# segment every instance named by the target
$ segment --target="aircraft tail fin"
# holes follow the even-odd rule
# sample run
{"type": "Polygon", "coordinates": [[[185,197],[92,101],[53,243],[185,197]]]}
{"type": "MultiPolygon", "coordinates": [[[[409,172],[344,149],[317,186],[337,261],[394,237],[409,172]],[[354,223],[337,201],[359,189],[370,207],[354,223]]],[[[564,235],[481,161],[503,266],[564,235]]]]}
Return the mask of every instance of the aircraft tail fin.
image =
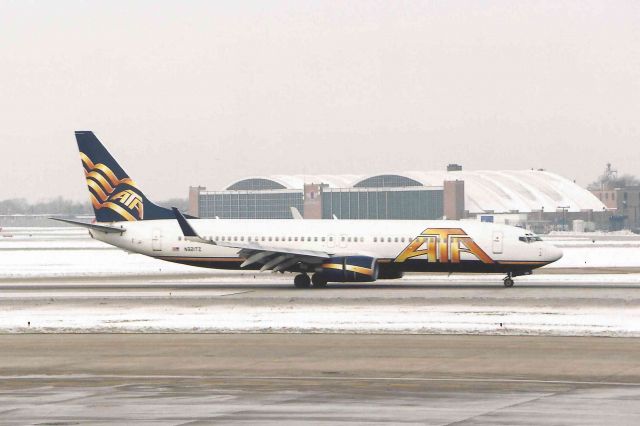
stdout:
{"type": "Polygon", "coordinates": [[[138,186],[121,167],[95,135],[90,131],[76,131],[75,134],[81,158],[91,202],[98,222],[113,222],[164,219],[171,219],[176,218],[171,210],[156,205],[147,198],[138,186]]]}

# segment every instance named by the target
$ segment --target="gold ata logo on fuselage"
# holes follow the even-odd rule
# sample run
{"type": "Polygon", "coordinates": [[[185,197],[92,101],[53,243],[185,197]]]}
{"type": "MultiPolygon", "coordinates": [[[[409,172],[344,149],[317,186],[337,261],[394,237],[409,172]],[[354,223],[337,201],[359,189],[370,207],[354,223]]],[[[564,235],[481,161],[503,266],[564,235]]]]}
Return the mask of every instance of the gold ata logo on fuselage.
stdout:
{"type": "Polygon", "coordinates": [[[457,228],[427,228],[407,246],[396,258],[393,262],[402,263],[409,259],[421,256],[424,256],[428,262],[451,263],[459,263],[461,258],[461,253],[468,253],[484,263],[490,264],[495,262],[477,245],[477,243],[461,229],[457,228]]]}

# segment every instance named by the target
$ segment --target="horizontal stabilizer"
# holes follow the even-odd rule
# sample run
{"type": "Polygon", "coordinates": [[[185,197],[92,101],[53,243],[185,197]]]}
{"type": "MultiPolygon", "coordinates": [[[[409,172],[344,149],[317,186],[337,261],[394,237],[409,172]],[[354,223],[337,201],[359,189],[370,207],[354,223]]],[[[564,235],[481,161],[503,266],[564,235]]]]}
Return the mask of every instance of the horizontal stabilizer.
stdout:
{"type": "Polygon", "coordinates": [[[50,219],[71,224],[71,225],[83,227],[88,229],[106,233],[118,233],[123,234],[126,230],[126,229],[119,227],[104,225],[100,225],[77,221],[66,219],[56,218],[50,217],[50,219]]]}

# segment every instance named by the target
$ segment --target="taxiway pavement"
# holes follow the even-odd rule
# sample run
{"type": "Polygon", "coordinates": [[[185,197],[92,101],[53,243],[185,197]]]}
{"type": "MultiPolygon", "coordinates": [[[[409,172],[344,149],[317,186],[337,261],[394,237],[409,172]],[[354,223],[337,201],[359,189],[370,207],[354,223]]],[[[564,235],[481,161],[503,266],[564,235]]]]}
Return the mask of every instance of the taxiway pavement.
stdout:
{"type": "Polygon", "coordinates": [[[640,339],[497,336],[245,334],[23,334],[0,336],[0,423],[7,425],[40,423],[61,424],[298,424],[302,423],[325,424],[502,424],[631,425],[640,423],[640,339]]]}

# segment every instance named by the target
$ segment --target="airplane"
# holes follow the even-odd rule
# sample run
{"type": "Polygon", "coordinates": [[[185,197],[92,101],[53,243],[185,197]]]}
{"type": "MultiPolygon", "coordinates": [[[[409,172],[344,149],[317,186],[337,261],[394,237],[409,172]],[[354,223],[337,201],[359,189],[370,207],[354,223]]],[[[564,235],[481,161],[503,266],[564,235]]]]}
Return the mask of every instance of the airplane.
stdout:
{"type": "Polygon", "coordinates": [[[207,268],[295,273],[294,286],[298,288],[324,288],[329,283],[370,283],[380,279],[398,279],[408,272],[486,273],[506,274],[503,280],[504,287],[513,287],[514,277],[531,274],[534,269],[556,261],[562,257],[562,251],[529,231],[516,227],[476,221],[436,220],[266,220],[204,219],[185,215],[175,208],[163,208],[151,202],[91,131],[75,131],[91,203],[95,213],[96,223],[88,223],[67,219],[51,218],[89,229],[91,237],[130,252],[141,254],[166,261],[207,268]]]}

